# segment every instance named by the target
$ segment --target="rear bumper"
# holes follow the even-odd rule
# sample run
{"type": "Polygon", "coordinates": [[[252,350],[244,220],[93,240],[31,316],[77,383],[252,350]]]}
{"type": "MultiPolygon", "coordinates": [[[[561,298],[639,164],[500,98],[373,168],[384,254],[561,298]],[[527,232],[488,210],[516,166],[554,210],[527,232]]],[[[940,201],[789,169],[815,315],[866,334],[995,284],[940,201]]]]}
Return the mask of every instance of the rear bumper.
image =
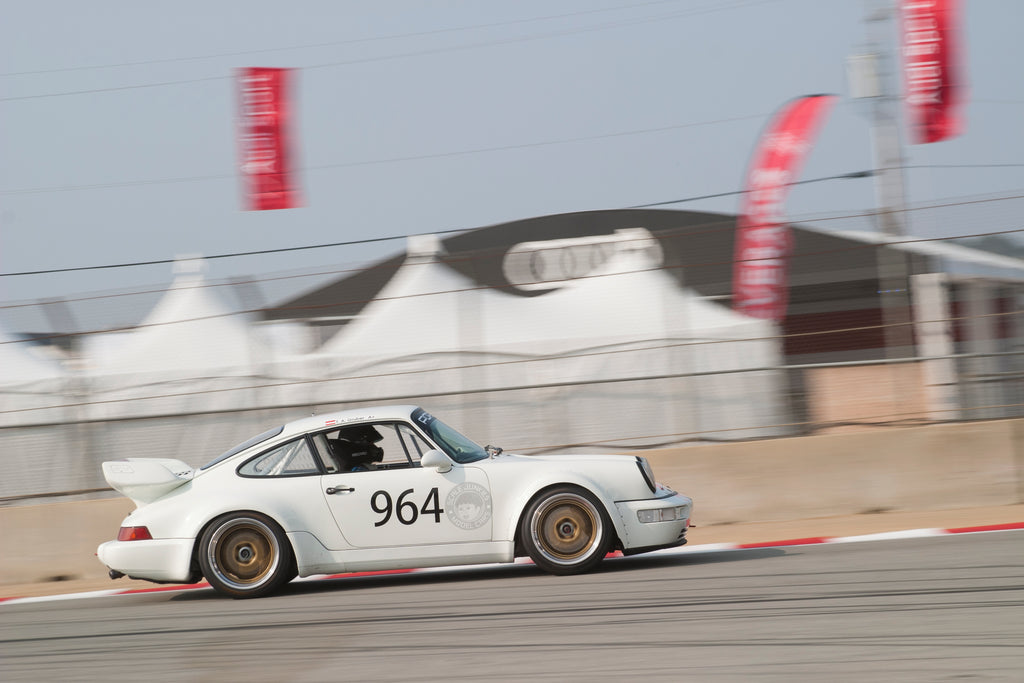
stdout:
{"type": "Polygon", "coordinates": [[[643,500],[617,502],[616,507],[622,520],[625,533],[621,539],[623,553],[629,555],[686,544],[685,536],[692,510],[693,500],[682,494],[674,493],[668,496],[643,500]],[[666,517],[671,516],[674,518],[664,521],[642,522],[640,518],[641,511],[655,510],[660,518],[662,510],[666,517]]]}
{"type": "Polygon", "coordinates": [[[110,569],[132,578],[161,582],[188,583],[195,576],[191,569],[191,557],[194,539],[155,539],[134,541],[108,541],[99,546],[96,553],[100,561],[110,569]]]}

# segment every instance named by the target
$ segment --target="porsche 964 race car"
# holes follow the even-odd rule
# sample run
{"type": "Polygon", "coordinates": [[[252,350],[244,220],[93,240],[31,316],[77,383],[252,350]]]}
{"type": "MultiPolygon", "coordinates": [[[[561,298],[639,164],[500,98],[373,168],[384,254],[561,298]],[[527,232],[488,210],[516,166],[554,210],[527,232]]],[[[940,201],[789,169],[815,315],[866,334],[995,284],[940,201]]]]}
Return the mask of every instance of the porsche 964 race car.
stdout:
{"type": "Polygon", "coordinates": [[[124,576],[164,583],[193,583],[204,577],[216,591],[239,598],[264,596],[297,576],[465,564],[511,562],[518,556],[529,556],[538,567],[558,575],[588,571],[616,548],[627,555],[684,544],[693,501],[657,483],[646,458],[621,455],[513,455],[478,445],[421,408],[413,406],[384,406],[313,416],[271,429],[229,450],[197,470],[177,459],[131,458],[102,463],[105,480],[138,506],[123,522],[116,539],[100,544],[97,554],[115,579],[124,576]]]}

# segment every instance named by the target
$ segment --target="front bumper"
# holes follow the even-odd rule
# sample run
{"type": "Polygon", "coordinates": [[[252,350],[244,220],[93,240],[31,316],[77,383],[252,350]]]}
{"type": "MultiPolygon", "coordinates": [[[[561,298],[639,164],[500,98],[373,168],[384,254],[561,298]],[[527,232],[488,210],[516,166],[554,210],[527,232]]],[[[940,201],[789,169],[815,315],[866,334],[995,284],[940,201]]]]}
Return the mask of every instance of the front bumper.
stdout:
{"type": "Polygon", "coordinates": [[[669,491],[667,495],[661,497],[641,500],[616,502],[615,504],[623,524],[624,532],[621,539],[624,554],[628,555],[681,545],[686,542],[685,534],[689,524],[693,502],[688,496],[669,491]],[[655,514],[643,513],[644,518],[658,518],[665,517],[666,521],[641,522],[640,517],[641,511],[655,510],[655,514]]]}
{"type": "Polygon", "coordinates": [[[107,567],[131,578],[142,579],[159,582],[189,583],[194,574],[191,570],[191,557],[194,539],[154,539],[131,541],[109,541],[102,544],[97,548],[97,557],[107,567]]]}

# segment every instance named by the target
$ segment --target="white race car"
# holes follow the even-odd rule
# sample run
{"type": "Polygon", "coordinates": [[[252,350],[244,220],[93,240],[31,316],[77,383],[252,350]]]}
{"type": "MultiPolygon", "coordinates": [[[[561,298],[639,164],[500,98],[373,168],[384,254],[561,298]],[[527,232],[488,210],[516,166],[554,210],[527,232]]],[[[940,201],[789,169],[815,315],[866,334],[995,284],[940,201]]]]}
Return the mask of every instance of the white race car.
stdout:
{"type": "Polygon", "coordinates": [[[138,505],[123,522],[116,539],[99,545],[97,554],[115,579],[124,576],[164,583],[193,583],[204,577],[216,590],[236,598],[265,596],[297,576],[465,564],[507,562],[526,554],[545,571],[565,575],[589,570],[616,548],[627,555],[684,544],[693,501],[657,483],[645,458],[620,455],[525,456],[505,454],[498,448],[480,446],[416,406],[383,406],[309,417],[269,430],[235,447],[197,470],[176,459],[130,458],[102,463],[107,483],[138,505]]]}

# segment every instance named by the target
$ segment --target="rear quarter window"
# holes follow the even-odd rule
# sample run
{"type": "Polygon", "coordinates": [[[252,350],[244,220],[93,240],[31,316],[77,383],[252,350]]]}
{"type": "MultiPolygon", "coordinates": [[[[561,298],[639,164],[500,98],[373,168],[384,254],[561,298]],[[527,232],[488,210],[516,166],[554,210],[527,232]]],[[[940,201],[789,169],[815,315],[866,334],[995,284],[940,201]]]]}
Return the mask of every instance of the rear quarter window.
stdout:
{"type": "Polygon", "coordinates": [[[251,459],[242,465],[238,470],[239,475],[245,477],[281,477],[320,474],[319,466],[315,457],[309,447],[308,441],[304,437],[286,443],[251,459]]]}

